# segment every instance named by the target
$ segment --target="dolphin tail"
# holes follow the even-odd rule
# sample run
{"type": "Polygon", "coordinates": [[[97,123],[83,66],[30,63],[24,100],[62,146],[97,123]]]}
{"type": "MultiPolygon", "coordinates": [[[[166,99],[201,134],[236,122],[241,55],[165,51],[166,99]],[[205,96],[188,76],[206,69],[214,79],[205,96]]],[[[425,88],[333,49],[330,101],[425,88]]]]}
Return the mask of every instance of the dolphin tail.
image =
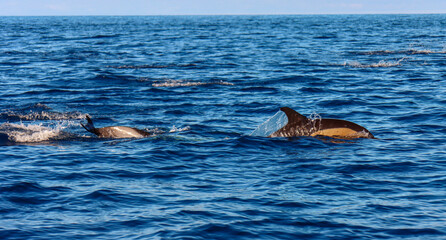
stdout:
{"type": "Polygon", "coordinates": [[[95,128],[92,120],[90,116],[87,113],[86,118],[88,123],[85,125],[82,123],[80,123],[82,127],[88,131],[88,132],[95,133],[95,128]]]}

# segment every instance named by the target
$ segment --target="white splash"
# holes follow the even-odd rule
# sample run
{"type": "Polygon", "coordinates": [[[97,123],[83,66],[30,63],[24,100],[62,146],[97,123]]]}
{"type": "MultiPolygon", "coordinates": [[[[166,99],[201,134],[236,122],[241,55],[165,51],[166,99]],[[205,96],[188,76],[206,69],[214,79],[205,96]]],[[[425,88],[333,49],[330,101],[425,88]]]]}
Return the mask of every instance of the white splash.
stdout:
{"type": "Polygon", "coordinates": [[[235,84],[223,81],[203,82],[195,81],[175,80],[164,80],[166,81],[161,81],[152,83],[152,86],[155,87],[186,87],[193,86],[212,85],[227,85],[232,86],[235,84]]]}
{"type": "Polygon", "coordinates": [[[267,137],[269,136],[283,127],[288,123],[288,119],[286,115],[283,111],[278,111],[276,114],[266,121],[257,127],[250,135],[250,136],[254,136],[267,137]]]}
{"type": "Polygon", "coordinates": [[[176,128],[174,125],[171,129],[170,131],[169,129],[169,133],[181,132],[190,130],[191,128],[188,126],[187,126],[183,128],[176,128]]]}
{"type": "Polygon", "coordinates": [[[50,127],[42,126],[42,124],[27,124],[19,123],[21,124],[8,123],[4,123],[0,125],[0,133],[8,135],[8,140],[13,142],[24,143],[30,143],[46,141],[57,137],[61,135],[63,129],[67,128],[70,123],[62,124],[58,124],[54,127],[50,127]]]}
{"type": "Polygon", "coordinates": [[[382,60],[377,63],[369,64],[363,64],[357,61],[348,61],[344,62],[343,66],[353,67],[358,68],[377,68],[388,67],[401,66],[401,63],[408,57],[404,57],[396,61],[386,61],[382,60]]]}

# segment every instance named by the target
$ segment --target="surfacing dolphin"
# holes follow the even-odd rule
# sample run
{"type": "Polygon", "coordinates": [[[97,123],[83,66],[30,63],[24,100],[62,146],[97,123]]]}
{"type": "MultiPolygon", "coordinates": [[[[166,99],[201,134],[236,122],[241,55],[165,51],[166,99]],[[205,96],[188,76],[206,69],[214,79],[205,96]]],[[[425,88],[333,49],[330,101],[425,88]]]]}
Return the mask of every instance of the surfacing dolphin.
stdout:
{"type": "Polygon", "coordinates": [[[135,128],[123,126],[112,126],[100,128],[95,128],[93,122],[90,117],[89,115],[85,115],[87,120],[89,122],[85,125],[81,123],[82,126],[88,131],[102,138],[140,138],[152,136],[154,135],[150,133],[136,128],[135,128]]]}
{"type": "Polygon", "coordinates": [[[286,137],[309,136],[315,137],[316,136],[325,136],[333,138],[345,139],[366,138],[374,138],[373,134],[369,132],[366,128],[352,122],[338,119],[310,119],[287,107],[279,108],[286,116],[273,117],[262,125],[251,134],[257,136],[262,134],[268,137],[286,137]],[[273,119],[274,119],[275,123],[267,123],[273,119]]]}

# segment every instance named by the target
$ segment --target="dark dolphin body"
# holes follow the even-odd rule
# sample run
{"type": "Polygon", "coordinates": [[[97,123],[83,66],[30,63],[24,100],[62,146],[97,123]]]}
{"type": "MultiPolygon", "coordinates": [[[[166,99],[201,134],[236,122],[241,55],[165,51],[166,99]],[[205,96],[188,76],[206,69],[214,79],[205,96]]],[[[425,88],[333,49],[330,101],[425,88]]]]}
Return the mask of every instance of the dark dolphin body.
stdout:
{"type": "Polygon", "coordinates": [[[366,128],[352,122],[336,119],[316,119],[312,120],[287,107],[282,107],[280,110],[284,112],[288,118],[288,122],[285,126],[267,137],[285,137],[308,136],[325,136],[335,138],[347,139],[362,138],[375,138],[366,128]]]}
{"type": "Polygon", "coordinates": [[[138,129],[124,126],[112,126],[100,128],[95,128],[93,123],[90,117],[87,114],[86,118],[88,122],[87,125],[81,124],[86,130],[102,138],[140,138],[152,136],[152,134],[143,130],[138,129]]]}

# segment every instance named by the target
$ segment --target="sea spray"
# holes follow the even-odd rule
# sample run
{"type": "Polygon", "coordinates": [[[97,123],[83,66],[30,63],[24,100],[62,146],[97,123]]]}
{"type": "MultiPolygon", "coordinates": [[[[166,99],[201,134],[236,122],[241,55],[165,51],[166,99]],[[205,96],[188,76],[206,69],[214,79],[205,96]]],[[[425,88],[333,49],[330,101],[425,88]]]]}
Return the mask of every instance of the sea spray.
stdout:
{"type": "Polygon", "coordinates": [[[52,139],[56,139],[63,135],[63,130],[70,126],[75,125],[74,121],[72,122],[65,121],[54,124],[54,126],[43,126],[43,123],[35,124],[31,123],[27,124],[22,123],[22,122],[18,124],[14,123],[4,123],[0,125],[0,133],[8,135],[8,139],[13,142],[24,143],[38,142],[47,141],[52,139]]]}
{"type": "Polygon", "coordinates": [[[349,67],[360,68],[381,68],[390,67],[401,66],[401,63],[408,57],[404,57],[396,61],[388,61],[382,60],[377,63],[367,64],[363,64],[358,61],[348,61],[344,62],[343,66],[349,67]]]}

